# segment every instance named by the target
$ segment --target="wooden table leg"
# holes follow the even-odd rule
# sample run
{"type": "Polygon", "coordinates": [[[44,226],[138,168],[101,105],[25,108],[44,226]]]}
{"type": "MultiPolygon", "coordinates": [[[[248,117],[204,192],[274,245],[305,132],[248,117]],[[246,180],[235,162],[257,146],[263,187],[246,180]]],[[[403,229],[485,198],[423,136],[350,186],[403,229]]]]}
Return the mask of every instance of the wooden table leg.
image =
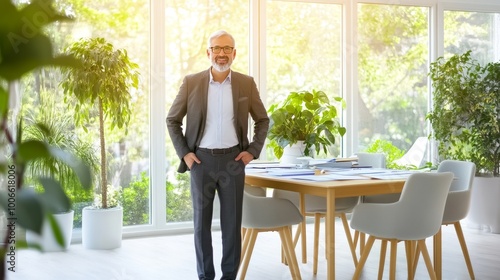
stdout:
{"type": "Polygon", "coordinates": [[[327,263],[327,280],[335,280],[335,191],[332,189],[327,189],[327,211],[325,225],[327,238],[326,239],[327,263]]]}
{"type": "Polygon", "coordinates": [[[304,217],[302,222],[299,226],[301,227],[301,239],[302,259],[302,263],[307,263],[307,259],[306,232],[306,224],[305,201],[305,197],[304,193],[300,193],[300,198],[299,203],[300,211],[304,217]]]}
{"type": "Polygon", "coordinates": [[[442,279],[442,234],[441,227],[438,232],[433,238],[433,252],[434,268],[436,275],[437,279],[440,280],[442,279]]]}

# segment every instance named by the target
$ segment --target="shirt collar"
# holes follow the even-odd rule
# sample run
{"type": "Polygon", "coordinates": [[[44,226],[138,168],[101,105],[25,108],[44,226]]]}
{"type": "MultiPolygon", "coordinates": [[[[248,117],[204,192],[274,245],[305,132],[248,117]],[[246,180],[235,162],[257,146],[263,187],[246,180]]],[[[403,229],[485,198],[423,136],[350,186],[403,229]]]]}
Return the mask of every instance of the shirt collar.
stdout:
{"type": "MultiPolygon", "coordinates": [[[[230,70],[228,75],[224,81],[224,82],[227,81],[231,82],[232,70],[230,70]]],[[[210,83],[213,83],[214,81],[211,69],[210,69],[209,73],[210,77],[210,83]]]]}

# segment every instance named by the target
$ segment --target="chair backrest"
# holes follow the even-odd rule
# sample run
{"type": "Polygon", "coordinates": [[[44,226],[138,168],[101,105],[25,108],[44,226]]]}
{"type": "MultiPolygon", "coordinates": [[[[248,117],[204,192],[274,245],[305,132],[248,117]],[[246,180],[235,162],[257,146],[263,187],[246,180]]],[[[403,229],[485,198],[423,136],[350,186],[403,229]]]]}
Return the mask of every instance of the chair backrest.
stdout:
{"type": "Polygon", "coordinates": [[[286,199],[267,197],[260,197],[252,195],[245,191],[244,194],[242,216],[242,226],[246,228],[271,228],[297,224],[301,222],[303,217],[298,209],[293,203],[286,199]]]}
{"type": "Polygon", "coordinates": [[[443,224],[453,223],[460,220],[464,219],[467,215],[470,209],[471,193],[476,168],[474,163],[465,161],[451,160],[443,160],[438,167],[438,172],[452,172],[454,175],[454,179],[450,188],[443,216],[443,224]]]}
{"type": "Polygon", "coordinates": [[[476,171],[475,165],[473,162],[453,160],[444,160],[439,164],[438,168],[438,172],[450,172],[454,173],[454,179],[450,188],[450,191],[464,191],[469,190],[472,186],[473,181],[475,174],[475,169],[476,171]]]}
{"type": "Polygon", "coordinates": [[[252,195],[257,196],[264,197],[268,194],[266,194],[266,189],[263,187],[258,186],[254,186],[247,184],[245,184],[245,192],[246,192],[252,195]]]}
{"type": "Polygon", "coordinates": [[[397,218],[393,221],[398,228],[400,233],[404,237],[414,240],[423,239],[427,237],[435,235],[441,226],[447,197],[454,175],[450,172],[441,172],[439,173],[417,173],[410,175],[405,184],[399,201],[395,203],[394,211],[398,213],[397,218]]]}
{"type": "Polygon", "coordinates": [[[386,168],[386,159],[385,154],[381,153],[369,153],[360,152],[356,153],[358,160],[358,165],[363,166],[370,166],[374,168],[386,168]]]}

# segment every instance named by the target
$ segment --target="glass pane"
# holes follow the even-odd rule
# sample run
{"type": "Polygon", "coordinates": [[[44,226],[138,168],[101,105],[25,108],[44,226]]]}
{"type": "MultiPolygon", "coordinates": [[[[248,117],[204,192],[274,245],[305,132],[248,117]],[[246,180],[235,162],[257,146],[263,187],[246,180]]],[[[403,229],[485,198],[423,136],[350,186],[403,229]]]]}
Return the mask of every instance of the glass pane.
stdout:
{"type": "Polygon", "coordinates": [[[358,33],[358,71],[359,93],[359,106],[353,110],[357,115],[358,124],[359,144],[358,151],[364,151],[377,140],[386,140],[405,152],[419,136],[427,136],[425,116],[427,112],[428,97],[427,74],[428,70],[429,42],[428,24],[429,8],[419,7],[364,4],[359,4],[358,33]]]}
{"type": "MultiPolygon", "coordinates": [[[[226,1],[222,0],[193,0],[179,1],[167,0],[165,13],[166,47],[165,59],[167,63],[165,71],[166,81],[166,110],[168,111],[177,94],[183,78],[187,75],[208,69],[211,65],[206,53],[208,36],[216,30],[223,29],[232,34],[236,42],[237,55],[232,66],[233,70],[247,74],[249,73],[249,0],[226,1]]],[[[167,160],[167,180],[166,222],[179,222],[192,220],[192,210],[190,194],[189,172],[178,175],[177,170],[179,161],[167,132],[166,140],[167,160]]],[[[214,215],[218,218],[219,211],[214,208],[214,215]]]]}
{"type": "Polygon", "coordinates": [[[499,60],[500,55],[499,48],[499,39],[498,29],[500,26],[500,13],[483,13],[473,12],[451,11],[444,11],[444,53],[446,58],[454,54],[462,54],[469,50],[472,50],[471,55],[482,64],[499,60]]]}
{"type": "MultiPolygon", "coordinates": [[[[267,31],[266,44],[267,57],[266,82],[267,108],[272,104],[283,100],[290,92],[315,89],[324,91],[332,102],[334,97],[341,96],[342,76],[341,36],[342,28],[342,5],[328,4],[275,1],[267,1],[267,31]]],[[[322,153],[317,157],[334,156],[339,155],[340,145],[334,145],[328,156],[322,153]]],[[[276,159],[271,148],[267,148],[267,159],[276,159]]]]}
{"type": "MultiPolygon", "coordinates": [[[[58,4],[58,9],[74,16],[76,21],[57,23],[47,30],[57,46],[57,52],[63,52],[68,46],[82,38],[103,37],[117,49],[125,49],[131,61],[139,65],[140,79],[140,88],[132,91],[130,99],[131,120],[126,129],[116,128],[112,130],[110,121],[105,122],[105,134],[108,165],[107,171],[108,185],[119,193],[118,199],[124,210],[123,225],[147,224],[150,222],[149,189],[149,84],[149,0],[133,1],[112,1],[90,0],[83,5],[73,1],[58,4]]],[[[95,166],[96,195],[100,194],[99,128],[97,106],[90,110],[90,122],[85,124],[86,131],[80,126],[75,126],[74,108],[75,101],[69,98],[67,103],[63,101],[61,72],[49,68],[39,70],[24,78],[20,86],[23,93],[24,117],[29,120],[26,125],[39,121],[49,124],[58,137],[53,141],[59,141],[58,145],[72,145],[73,152],[95,166]]],[[[81,209],[93,203],[93,192],[85,192],[78,186],[68,183],[64,187],[72,200],[75,213],[74,228],[81,227],[81,209]]]]}

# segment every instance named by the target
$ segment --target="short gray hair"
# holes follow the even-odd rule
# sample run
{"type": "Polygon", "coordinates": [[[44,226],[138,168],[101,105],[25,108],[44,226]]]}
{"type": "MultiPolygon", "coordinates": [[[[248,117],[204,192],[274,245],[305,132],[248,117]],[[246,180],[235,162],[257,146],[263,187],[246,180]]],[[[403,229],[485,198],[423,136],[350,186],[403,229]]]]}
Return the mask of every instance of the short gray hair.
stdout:
{"type": "Polygon", "coordinates": [[[223,36],[227,36],[231,39],[233,43],[233,47],[235,48],[235,40],[233,36],[227,32],[223,30],[220,30],[216,31],[209,36],[207,43],[207,48],[210,48],[211,46],[211,41],[216,38],[222,37],[223,36]]]}

